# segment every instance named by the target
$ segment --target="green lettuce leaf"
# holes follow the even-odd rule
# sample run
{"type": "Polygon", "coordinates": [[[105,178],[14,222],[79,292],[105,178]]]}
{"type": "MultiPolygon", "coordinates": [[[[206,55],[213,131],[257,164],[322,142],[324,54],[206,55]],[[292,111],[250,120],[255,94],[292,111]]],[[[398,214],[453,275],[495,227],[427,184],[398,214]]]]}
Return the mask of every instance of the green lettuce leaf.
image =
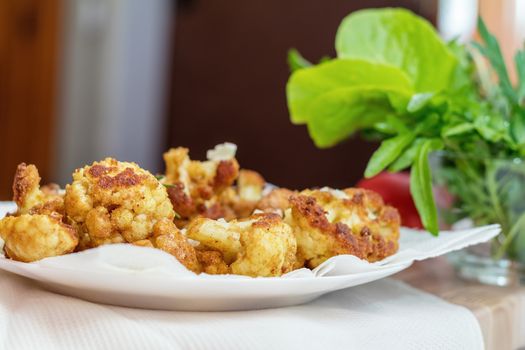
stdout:
{"type": "Polygon", "coordinates": [[[298,50],[292,48],[292,49],[289,50],[288,55],[288,64],[291,72],[293,72],[297,70],[311,66],[312,66],[312,63],[307,60],[300,54],[298,50]]]}
{"type": "Polygon", "coordinates": [[[401,133],[396,136],[383,141],[378,149],[373,154],[368,163],[365,172],[365,177],[368,178],[375,176],[395,161],[412,142],[415,138],[415,133],[408,131],[407,132],[401,133]]]}
{"type": "Polygon", "coordinates": [[[342,21],[336,36],[336,50],[339,58],[359,58],[374,62],[391,65],[399,68],[408,75],[413,82],[416,92],[433,92],[445,90],[450,84],[457,61],[455,57],[435,31],[431,24],[407,10],[387,8],[389,9],[371,9],[359,11],[351,14],[342,21]]]}
{"type": "Polygon", "coordinates": [[[410,191],[423,224],[426,229],[434,235],[438,235],[439,229],[437,211],[432,190],[432,177],[428,157],[431,152],[437,150],[442,149],[443,145],[442,141],[438,139],[428,139],[421,143],[417,151],[416,156],[411,168],[410,183],[410,191]]]}
{"type": "MultiPolygon", "coordinates": [[[[352,102],[352,106],[356,106],[354,99],[358,90],[362,90],[366,94],[369,90],[392,92],[391,100],[398,104],[400,100],[398,96],[403,96],[402,100],[406,100],[405,95],[409,99],[413,92],[412,84],[406,74],[397,68],[391,66],[355,59],[335,59],[318,65],[297,70],[291,75],[287,85],[287,100],[292,122],[296,124],[303,124],[315,117],[317,125],[332,121],[328,119],[324,121],[320,115],[323,106],[319,99],[323,94],[332,93],[331,97],[327,97],[325,101],[334,101],[333,92],[340,89],[351,91],[349,98],[352,102]],[[317,104],[316,110],[312,107],[317,104]]],[[[352,124],[355,119],[355,112],[348,110],[349,102],[336,104],[345,105],[345,110],[349,112],[347,124],[352,124]]],[[[333,102],[326,106],[327,114],[335,113],[333,102]]],[[[338,133],[332,139],[341,140],[340,131],[336,128],[329,128],[334,130],[338,133]]],[[[336,94],[339,100],[344,100],[345,96],[343,91],[336,94]]],[[[343,110],[338,110],[339,118],[344,118],[343,110]]],[[[366,105],[358,106],[360,111],[366,109],[366,105]]],[[[366,103],[367,99],[360,99],[361,103],[366,103]]],[[[330,126],[321,126],[326,130],[330,126]]],[[[352,133],[356,127],[351,127],[352,133]]],[[[368,126],[368,122],[363,124],[368,126]]]]}
{"type": "Polygon", "coordinates": [[[385,119],[395,111],[391,104],[391,95],[397,95],[399,99],[404,98],[408,101],[409,96],[405,95],[401,92],[394,90],[389,90],[374,88],[365,89],[362,87],[346,87],[332,90],[317,97],[309,107],[308,122],[308,128],[310,135],[317,147],[323,148],[330,147],[347,138],[355,132],[364,128],[368,128],[385,119]]]}

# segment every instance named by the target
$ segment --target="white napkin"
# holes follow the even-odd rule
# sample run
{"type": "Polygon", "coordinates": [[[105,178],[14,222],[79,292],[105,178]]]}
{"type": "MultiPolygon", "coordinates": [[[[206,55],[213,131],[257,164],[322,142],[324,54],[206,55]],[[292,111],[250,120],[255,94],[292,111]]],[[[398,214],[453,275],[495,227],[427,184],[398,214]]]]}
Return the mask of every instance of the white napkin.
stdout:
{"type": "Polygon", "coordinates": [[[501,229],[499,225],[491,225],[476,228],[452,231],[442,231],[436,237],[425,231],[417,230],[406,228],[401,229],[400,239],[399,243],[400,247],[397,253],[376,263],[369,263],[350,255],[342,255],[331,258],[319,266],[313,271],[316,276],[350,274],[378,270],[400,264],[405,264],[410,262],[423,260],[441,255],[473,245],[487,241],[499,234],[501,229]]]}
{"type": "Polygon", "coordinates": [[[146,310],[126,308],[96,304],[48,292],[40,288],[32,281],[4,272],[0,272],[0,349],[38,349],[42,350],[81,349],[222,349],[226,350],[245,349],[401,349],[405,350],[434,349],[483,349],[482,335],[476,319],[468,310],[412,288],[401,282],[387,279],[329,294],[309,304],[294,307],[242,312],[183,312],[146,310]]]}
{"type": "MultiPolygon", "coordinates": [[[[92,272],[134,274],[145,274],[149,276],[167,276],[183,278],[248,278],[250,277],[232,275],[212,276],[204,274],[197,275],[187,269],[172,256],[158,249],[139,247],[128,244],[107,245],[77,253],[48,258],[35,262],[30,265],[0,258],[0,266],[14,272],[18,269],[37,271],[35,267],[53,267],[83,270],[88,269],[92,272]]],[[[484,242],[496,236],[500,231],[500,225],[490,225],[481,227],[454,231],[443,231],[436,237],[425,231],[402,228],[400,238],[400,247],[397,253],[377,263],[370,263],[351,255],[343,255],[332,257],[313,270],[303,268],[284,275],[283,278],[297,278],[347,275],[381,270],[399,265],[405,265],[417,260],[422,260],[440,255],[472,245],[484,242]]],[[[0,218],[6,212],[13,209],[14,205],[8,202],[0,203],[0,218]]]]}

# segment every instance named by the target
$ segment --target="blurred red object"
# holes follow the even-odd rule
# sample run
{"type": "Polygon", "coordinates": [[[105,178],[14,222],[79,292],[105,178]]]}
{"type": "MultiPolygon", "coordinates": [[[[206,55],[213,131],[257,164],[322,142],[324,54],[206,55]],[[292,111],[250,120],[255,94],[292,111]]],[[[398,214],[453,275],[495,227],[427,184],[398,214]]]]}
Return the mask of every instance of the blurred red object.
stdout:
{"type": "Polygon", "coordinates": [[[397,208],[402,218],[402,225],[405,226],[415,228],[423,228],[420,218],[410,193],[410,176],[408,172],[392,173],[384,172],[372,178],[368,179],[363,179],[358,182],[357,187],[373,190],[381,195],[386,203],[397,208]]]}

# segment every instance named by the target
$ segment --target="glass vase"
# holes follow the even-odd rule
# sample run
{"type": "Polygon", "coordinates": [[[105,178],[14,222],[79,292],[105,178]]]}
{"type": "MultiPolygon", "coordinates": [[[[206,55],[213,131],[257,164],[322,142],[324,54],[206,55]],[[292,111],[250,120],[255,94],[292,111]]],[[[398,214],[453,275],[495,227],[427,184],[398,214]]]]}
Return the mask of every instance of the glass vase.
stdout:
{"type": "Polygon", "coordinates": [[[518,158],[506,159],[485,159],[448,152],[435,152],[430,157],[436,203],[438,210],[441,229],[448,229],[497,223],[501,225],[502,232],[490,242],[472,247],[450,254],[450,259],[461,277],[483,283],[504,286],[525,285],[525,162],[518,158]]]}

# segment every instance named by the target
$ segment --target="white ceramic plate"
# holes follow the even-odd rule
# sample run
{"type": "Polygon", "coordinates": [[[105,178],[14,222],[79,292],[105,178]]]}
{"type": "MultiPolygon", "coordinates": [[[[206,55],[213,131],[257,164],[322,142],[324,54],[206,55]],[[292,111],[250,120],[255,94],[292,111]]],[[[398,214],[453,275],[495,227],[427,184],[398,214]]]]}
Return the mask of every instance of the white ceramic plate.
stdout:
{"type": "MultiPolygon", "coordinates": [[[[36,281],[48,290],[94,302],[131,307],[172,310],[213,311],[256,309],[295,305],[307,302],[329,292],[370,282],[393,274],[408,267],[410,263],[384,266],[377,270],[360,272],[347,275],[318,277],[311,274],[299,275],[287,278],[245,278],[233,276],[208,276],[204,278],[188,274],[174,258],[161,251],[136,247],[129,245],[113,245],[57,258],[49,258],[32,264],[17,262],[0,256],[0,268],[36,281]],[[137,264],[129,260],[140,260],[137,264]]],[[[11,203],[0,203],[0,217],[16,207],[11,203]]]]}
{"type": "Polygon", "coordinates": [[[219,276],[206,278],[194,277],[171,278],[164,276],[149,276],[142,274],[134,278],[127,273],[109,273],[54,267],[43,267],[38,265],[14,262],[0,257],[0,268],[37,281],[46,289],[62,294],[100,303],[132,307],[171,310],[208,311],[242,310],[268,308],[295,305],[308,302],[326,293],[370,282],[391,275],[408,267],[410,263],[402,264],[373,271],[341,276],[282,278],[227,278],[219,276]]]}
{"type": "MultiPolygon", "coordinates": [[[[441,255],[454,250],[489,240],[500,232],[498,224],[465,230],[440,233],[439,237],[432,237],[429,233],[402,228],[400,239],[400,248],[397,253],[379,262],[372,264],[350,255],[342,255],[331,258],[314,270],[303,269],[297,270],[283,277],[273,278],[253,278],[231,275],[196,275],[187,269],[172,256],[158,249],[139,247],[128,244],[107,245],[77,253],[44,259],[33,263],[23,263],[0,257],[0,269],[35,280],[45,288],[58,293],[96,302],[123,306],[169,310],[208,311],[242,310],[289,306],[308,302],[326,293],[374,281],[394,274],[410,266],[414,260],[421,260],[441,255]]],[[[13,203],[0,203],[0,218],[14,207],[13,203]]]]}

